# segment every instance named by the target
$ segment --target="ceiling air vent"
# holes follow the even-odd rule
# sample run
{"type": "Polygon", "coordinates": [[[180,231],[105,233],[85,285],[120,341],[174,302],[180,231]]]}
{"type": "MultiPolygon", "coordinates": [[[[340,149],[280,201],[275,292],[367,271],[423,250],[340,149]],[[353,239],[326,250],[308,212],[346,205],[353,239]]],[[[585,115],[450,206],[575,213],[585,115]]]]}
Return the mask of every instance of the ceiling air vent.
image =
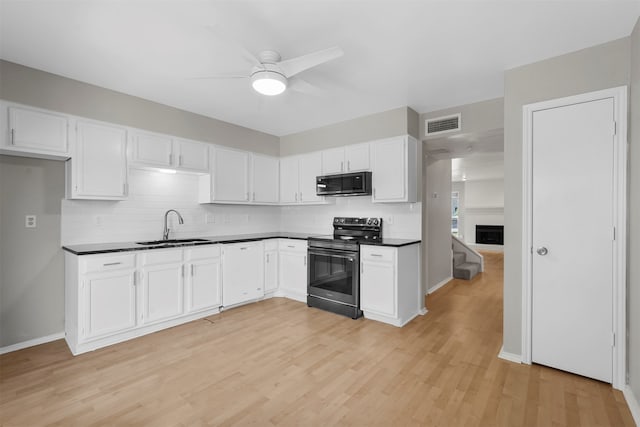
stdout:
{"type": "Polygon", "coordinates": [[[450,132],[459,131],[461,130],[461,114],[452,115],[425,120],[425,135],[428,136],[436,135],[450,132]]]}

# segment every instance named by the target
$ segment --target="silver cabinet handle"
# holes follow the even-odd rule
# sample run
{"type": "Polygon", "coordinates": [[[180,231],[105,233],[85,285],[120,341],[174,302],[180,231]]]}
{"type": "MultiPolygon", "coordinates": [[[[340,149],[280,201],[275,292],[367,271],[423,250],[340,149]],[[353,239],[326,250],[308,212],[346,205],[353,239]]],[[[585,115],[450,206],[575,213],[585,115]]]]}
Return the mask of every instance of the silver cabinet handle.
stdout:
{"type": "Polygon", "coordinates": [[[178,158],[178,165],[181,166],[182,166],[183,162],[183,156],[181,153],[178,158]]]}
{"type": "Polygon", "coordinates": [[[377,257],[381,257],[384,255],[379,254],[375,254],[374,253],[370,254],[372,256],[377,257]]]}
{"type": "Polygon", "coordinates": [[[249,248],[247,247],[241,247],[240,250],[246,250],[249,248]]]}
{"type": "Polygon", "coordinates": [[[376,196],[376,188],[373,188],[373,197],[375,200],[376,196]]]}
{"type": "Polygon", "coordinates": [[[348,160],[347,163],[347,171],[348,171],[352,170],[350,168],[350,160],[348,160]]]}
{"type": "Polygon", "coordinates": [[[137,286],[137,274],[135,271],[133,274],[133,285],[134,287],[137,286]]]}
{"type": "Polygon", "coordinates": [[[15,145],[15,129],[12,128],[11,131],[11,145],[15,145]]]}
{"type": "Polygon", "coordinates": [[[345,162],[341,161],[341,172],[345,171],[344,170],[344,163],[345,162]]]}
{"type": "Polygon", "coordinates": [[[269,254],[266,254],[266,262],[269,263],[270,262],[269,258],[269,254]]]}
{"type": "Polygon", "coordinates": [[[295,200],[297,203],[298,199],[298,194],[299,193],[295,192],[295,200]]]}
{"type": "Polygon", "coordinates": [[[192,278],[194,275],[194,266],[192,263],[190,266],[190,271],[192,278]]]}
{"type": "Polygon", "coordinates": [[[112,262],[110,263],[104,263],[103,266],[110,266],[119,265],[123,263],[121,262],[112,262]]]}
{"type": "Polygon", "coordinates": [[[304,259],[304,266],[308,265],[307,264],[307,257],[305,254],[304,259]]]}
{"type": "Polygon", "coordinates": [[[183,279],[185,276],[184,265],[182,265],[181,268],[181,275],[183,279]]]}
{"type": "Polygon", "coordinates": [[[287,245],[288,248],[295,248],[295,246],[291,245],[287,245]]]}
{"type": "Polygon", "coordinates": [[[538,255],[543,256],[547,255],[548,253],[548,249],[545,247],[539,247],[536,251],[538,255]]]}

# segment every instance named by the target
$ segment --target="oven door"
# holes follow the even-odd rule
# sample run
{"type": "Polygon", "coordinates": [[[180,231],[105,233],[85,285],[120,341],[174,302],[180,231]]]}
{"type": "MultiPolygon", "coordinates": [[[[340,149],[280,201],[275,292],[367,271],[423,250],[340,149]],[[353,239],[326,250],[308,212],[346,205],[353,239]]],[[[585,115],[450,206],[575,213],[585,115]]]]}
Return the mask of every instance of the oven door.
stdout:
{"type": "Polygon", "coordinates": [[[308,294],[314,296],[355,306],[359,306],[359,256],[358,252],[335,250],[337,249],[330,249],[312,248],[311,246],[308,250],[309,261],[308,278],[308,294]]]}

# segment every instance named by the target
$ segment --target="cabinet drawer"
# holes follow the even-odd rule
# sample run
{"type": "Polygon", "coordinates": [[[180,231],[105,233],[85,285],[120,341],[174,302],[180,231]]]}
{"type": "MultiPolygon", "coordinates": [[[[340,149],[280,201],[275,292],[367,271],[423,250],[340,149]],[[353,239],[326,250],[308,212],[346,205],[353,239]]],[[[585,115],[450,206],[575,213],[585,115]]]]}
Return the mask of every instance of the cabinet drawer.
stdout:
{"type": "Polygon", "coordinates": [[[183,249],[171,249],[169,250],[153,250],[145,251],[142,256],[142,265],[148,265],[170,263],[182,262],[183,256],[183,249]]]}
{"type": "Polygon", "coordinates": [[[396,250],[395,248],[367,245],[361,245],[361,260],[384,262],[394,262],[395,258],[396,250]]]}
{"type": "Polygon", "coordinates": [[[118,255],[104,255],[86,256],[81,258],[81,262],[84,266],[84,272],[86,273],[107,271],[125,269],[130,269],[135,267],[135,254],[120,254],[118,255]]]}
{"type": "Polygon", "coordinates": [[[303,252],[307,250],[308,245],[306,240],[290,239],[280,239],[279,246],[280,250],[291,251],[303,251],[303,252]]]}
{"type": "Polygon", "coordinates": [[[221,253],[220,245],[206,245],[185,250],[185,258],[189,260],[197,260],[202,259],[215,258],[220,257],[221,253]]]}
{"type": "Polygon", "coordinates": [[[278,248],[278,239],[267,239],[269,240],[264,240],[265,250],[266,251],[273,250],[277,250],[278,248]]]}

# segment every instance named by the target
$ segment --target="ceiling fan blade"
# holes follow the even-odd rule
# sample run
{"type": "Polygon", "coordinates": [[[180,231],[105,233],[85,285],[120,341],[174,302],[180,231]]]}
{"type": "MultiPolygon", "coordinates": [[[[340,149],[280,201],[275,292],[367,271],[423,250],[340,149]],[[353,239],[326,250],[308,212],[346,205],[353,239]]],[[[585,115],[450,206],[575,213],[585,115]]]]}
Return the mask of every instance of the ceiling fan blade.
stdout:
{"type": "Polygon", "coordinates": [[[259,65],[261,64],[258,58],[240,43],[225,36],[217,29],[218,25],[206,25],[205,27],[217,38],[224,43],[230,47],[238,51],[243,58],[247,61],[253,65],[259,65]]]}
{"type": "Polygon", "coordinates": [[[326,92],[321,88],[310,83],[298,77],[292,79],[289,86],[290,89],[297,92],[314,96],[318,97],[322,97],[326,96],[326,92]]]}
{"type": "Polygon", "coordinates": [[[246,75],[234,74],[225,75],[227,74],[222,74],[218,75],[207,76],[197,77],[193,77],[186,79],[189,80],[202,80],[221,79],[244,79],[250,77],[246,75]]]}
{"type": "Polygon", "coordinates": [[[344,52],[339,46],[330,48],[287,60],[282,61],[277,64],[284,73],[287,78],[291,77],[303,71],[342,56],[344,52]]]}

